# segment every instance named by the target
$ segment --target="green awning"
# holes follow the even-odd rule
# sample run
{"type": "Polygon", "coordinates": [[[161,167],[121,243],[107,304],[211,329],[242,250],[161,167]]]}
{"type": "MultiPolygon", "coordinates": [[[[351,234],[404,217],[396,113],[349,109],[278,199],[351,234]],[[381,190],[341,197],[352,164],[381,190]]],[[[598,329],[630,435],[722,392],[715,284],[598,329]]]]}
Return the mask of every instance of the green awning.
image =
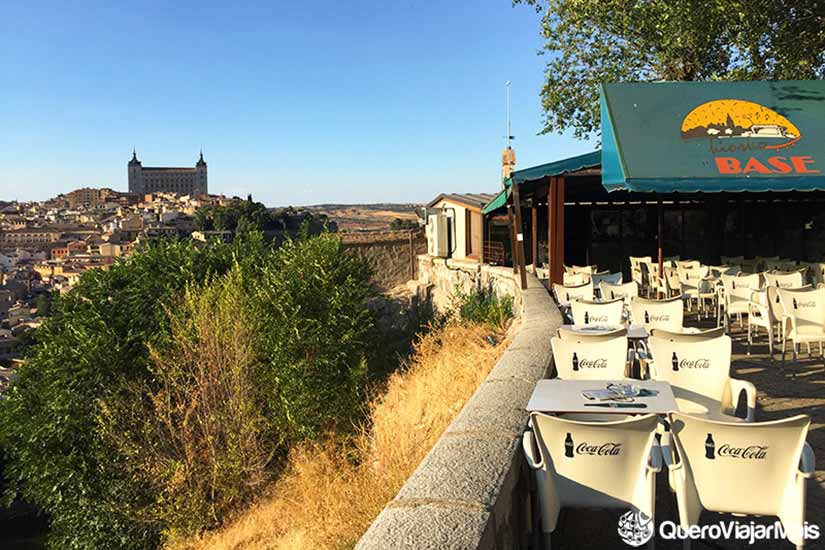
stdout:
{"type": "Polygon", "coordinates": [[[601,162],[601,151],[597,150],[588,153],[520,170],[514,171],[509,178],[504,181],[505,189],[500,193],[482,209],[482,214],[486,214],[504,206],[509,195],[512,184],[522,185],[527,182],[540,180],[550,176],[557,176],[584,169],[598,167],[601,162]]]}
{"type": "Polygon", "coordinates": [[[507,187],[500,192],[489,202],[482,208],[482,215],[486,215],[488,213],[496,210],[504,206],[510,193],[510,189],[511,188],[507,187]]]}
{"type": "Polygon", "coordinates": [[[695,192],[825,190],[825,81],[755,81],[751,82],[685,82],[604,84],[601,91],[602,152],[602,181],[607,190],[628,190],[642,192],[695,192]]]}
{"type": "Polygon", "coordinates": [[[589,168],[598,167],[601,163],[601,151],[597,150],[588,153],[533,167],[515,171],[511,175],[511,177],[504,183],[509,186],[513,181],[517,184],[538,180],[551,176],[556,176],[589,168]]]}

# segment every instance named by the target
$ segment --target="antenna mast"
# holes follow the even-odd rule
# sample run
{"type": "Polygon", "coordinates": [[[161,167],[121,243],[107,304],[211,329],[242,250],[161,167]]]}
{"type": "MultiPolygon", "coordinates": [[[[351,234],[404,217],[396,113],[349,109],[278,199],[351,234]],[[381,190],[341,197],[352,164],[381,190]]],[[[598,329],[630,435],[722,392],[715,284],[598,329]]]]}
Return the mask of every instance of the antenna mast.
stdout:
{"type": "Polygon", "coordinates": [[[511,132],[510,111],[510,82],[509,80],[505,82],[506,94],[506,148],[508,149],[512,148],[510,142],[512,138],[511,132]]]}

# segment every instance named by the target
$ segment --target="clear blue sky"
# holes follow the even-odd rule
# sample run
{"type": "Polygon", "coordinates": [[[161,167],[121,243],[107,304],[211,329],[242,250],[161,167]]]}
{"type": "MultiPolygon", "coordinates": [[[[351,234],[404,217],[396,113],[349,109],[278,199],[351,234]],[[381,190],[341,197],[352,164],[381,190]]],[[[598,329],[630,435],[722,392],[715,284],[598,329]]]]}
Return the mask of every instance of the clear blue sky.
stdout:
{"type": "Polygon", "coordinates": [[[594,142],[579,142],[564,136],[537,136],[541,127],[540,90],[545,59],[537,54],[541,44],[539,15],[526,6],[512,7],[509,0],[319,1],[311,2],[99,2],[5,3],[0,29],[0,199],[44,199],[83,185],[126,189],[126,166],[133,144],[145,166],[190,166],[202,146],[209,166],[209,192],[253,196],[269,205],[297,205],[327,202],[423,202],[442,192],[497,191],[504,132],[504,81],[511,80],[512,123],[519,168],[591,150],[594,142]]]}

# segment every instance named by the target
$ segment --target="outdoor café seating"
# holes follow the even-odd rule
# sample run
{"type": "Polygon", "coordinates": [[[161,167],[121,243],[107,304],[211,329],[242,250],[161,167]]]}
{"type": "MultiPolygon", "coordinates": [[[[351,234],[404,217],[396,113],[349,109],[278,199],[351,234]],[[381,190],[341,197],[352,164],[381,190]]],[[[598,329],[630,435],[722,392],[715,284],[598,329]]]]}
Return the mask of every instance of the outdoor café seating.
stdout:
{"type": "Polygon", "coordinates": [[[662,469],[662,456],[656,436],[659,419],[657,415],[649,414],[611,422],[589,422],[556,417],[534,412],[530,416],[532,429],[527,429],[522,438],[523,451],[536,483],[545,548],[551,548],[551,535],[556,529],[561,508],[631,509],[640,511],[653,521],[655,516],[656,476],[662,469]]]}
{"type": "Polygon", "coordinates": [[[651,379],[666,381],[670,383],[680,411],[704,415],[710,418],[737,420],[733,415],[736,409],[740,393],[744,392],[746,396],[747,409],[745,420],[754,421],[757,394],[755,386],[749,382],[730,377],[732,343],[729,336],[724,335],[699,341],[680,341],[654,334],[647,340],[652,360],[648,365],[651,379]]]}
{"type": "Polygon", "coordinates": [[[557,377],[561,379],[582,380],[590,379],[599,380],[615,380],[628,378],[628,341],[626,332],[617,331],[609,338],[604,337],[596,339],[591,339],[585,336],[568,332],[564,337],[557,336],[552,339],[552,350],[557,377]]]}
{"type": "Polygon", "coordinates": [[[738,315],[741,323],[742,315],[746,315],[749,311],[751,299],[751,291],[761,289],[762,276],[757,273],[752,274],[732,276],[726,275],[719,276],[723,284],[719,288],[720,295],[718,304],[717,315],[717,322],[723,313],[724,324],[730,331],[731,327],[731,315],[738,315]]]}
{"type": "Polygon", "coordinates": [[[797,361],[798,351],[798,346],[803,343],[807,344],[810,356],[810,343],[820,343],[820,355],[825,359],[823,352],[823,342],[825,342],[825,288],[809,289],[791,289],[779,288],[777,290],[783,310],[781,322],[782,326],[782,341],[783,363],[785,359],[786,344],[789,339],[792,343],[793,360],[797,361]]]}
{"type": "Polygon", "coordinates": [[[805,270],[799,270],[788,272],[783,272],[777,271],[764,273],[767,286],[772,286],[784,288],[798,288],[804,285],[804,274],[807,269],[805,270]]]}
{"type": "Polygon", "coordinates": [[[623,298],[628,305],[630,300],[639,295],[639,285],[634,281],[626,283],[614,284],[607,281],[603,281],[599,284],[600,294],[603,299],[614,300],[612,299],[623,298]]]}
{"type": "Polygon", "coordinates": [[[563,274],[563,284],[566,286],[578,286],[586,284],[590,281],[591,277],[588,273],[581,272],[567,273],[567,272],[563,274]]]}
{"type": "Polygon", "coordinates": [[[594,273],[590,277],[596,290],[600,291],[601,283],[605,282],[609,284],[620,285],[623,281],[623,276],[621,272],[612,273],[608,270],[605,271],[594,273]]]}
{"type": "Polygon", "coordinates": [[[642,325],[648,330],[652,328],[660,328],[673,331],[681,331],[683,327],[684,313],[684,307],[681,297],[661,300],[649,299],[638,297],[631,300],[630,306],[632,323],[642,325]]]}
{"type": "Polygon", "coordinates": [[[552,287],[556,300],[561,307],[566,309],[570,307],[571,300],[580,299],[592,300],[594,297],[594,291],[592,281],[577,285],[563,285],[554,283],[552,287]]]}
{"type": "Polygon", "coordinates": [[[780,520],[789,540],[800,549],[804,546],[803,529],[805,521],[806,481],[814,475],[816,458],[806,439],[811,417],[800,415],[776,421],[745,424],[715,421],[679,412],[669,414],[670,433],[663,434],[661,449],[678,506],[679,522],[682,527],[698,524],[702,510],[741,515],[776,516],[780,520]]]}
{"type": "Polygon", "coordinates": [[[617,299],[599,301],[580,299],[571,301],[571,311],[574,324],[583,326],[587,325],[608,326],[618,326],[622,324],[624,311],[624,302],[623,298],[615,298],[617,299]]]}

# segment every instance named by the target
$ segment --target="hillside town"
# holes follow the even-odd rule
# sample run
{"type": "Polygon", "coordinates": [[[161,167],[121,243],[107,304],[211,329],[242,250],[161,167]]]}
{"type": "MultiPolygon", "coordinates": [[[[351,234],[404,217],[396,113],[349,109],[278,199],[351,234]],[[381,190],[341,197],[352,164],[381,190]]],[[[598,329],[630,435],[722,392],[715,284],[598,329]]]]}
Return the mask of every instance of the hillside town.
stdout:
{"type": "Polygon", "coordinates": [[[260,225],[267,240],[282,241],[287,234],[295,235],[306,221],[309,232],[315,234],[323,229],[336,230],[335,222],[328,222],[323,215],[293,208],[268,209],[251,199],[207,194],[206,165],[201,152],[196,168],[142,167],[134,151],[128,164],[129,192],[123,192],[107,188],[82,187],[41,202],[0,202],[0,391],[7,385],[31,330],[40,326],[42,316],[47,315],[53,294],[66,293],[77,283],[83,272],[92,269],[107,269],[117,258],[128,255],[142,243],[164,237],[190,239],[200,245],[214,239],[230,241],[235,228],[230,219],[215,220],[210,218],[218,208],[237,206],[234,210],[238,213],[246,206],[267,220],[260,225]]]}

